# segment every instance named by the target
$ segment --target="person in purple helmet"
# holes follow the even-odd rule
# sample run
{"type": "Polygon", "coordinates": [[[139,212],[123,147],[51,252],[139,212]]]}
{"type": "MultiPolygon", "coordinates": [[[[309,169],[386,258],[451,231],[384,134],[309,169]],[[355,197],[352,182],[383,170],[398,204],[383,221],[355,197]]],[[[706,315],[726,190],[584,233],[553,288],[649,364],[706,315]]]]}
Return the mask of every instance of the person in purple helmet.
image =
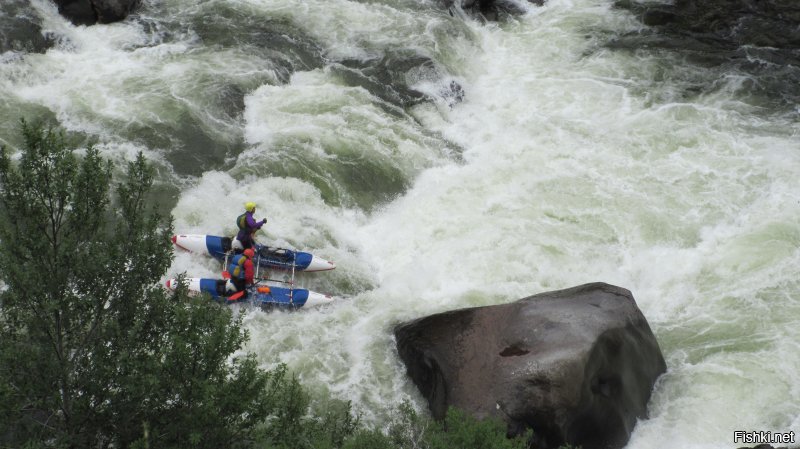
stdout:
{"type": "Polygon", "coordinates": [[[242,250],[252,248],[254,244],[253,236],[267,221],[266,217],[260,221],[256,221],[254,217],[256,206],[254,202],[247,202],[245,205],[246,212],[239,216],[236,221],[239,229],[236,239],[241,243],[242,250]]]}

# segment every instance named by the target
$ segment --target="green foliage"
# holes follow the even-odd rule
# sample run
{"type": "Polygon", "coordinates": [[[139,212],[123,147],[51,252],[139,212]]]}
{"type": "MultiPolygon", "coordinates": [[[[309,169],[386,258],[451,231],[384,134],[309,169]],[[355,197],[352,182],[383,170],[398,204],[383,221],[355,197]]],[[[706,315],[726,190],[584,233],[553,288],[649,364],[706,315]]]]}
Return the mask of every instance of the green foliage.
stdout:
{"type": "Polygon", "coordinates": [[[420,415],[415,411],[410,402],[405,401],[398,409],[398,415],[390,425],[388,434],[395,446],[399,448],[428,448],[424,441],[429,434],[431,426],[436,424],[425,417],[420,415]]]}
{"type": "Polygon", "coordinates": [[[311,410],[310,416],[313,418],[306,420],[311,424],[306,426],[309,441],[313,442],[313,449],[326,449],[341,448],[347,438],[355,432],[360,426],[360,420],[353,415],[351,403],[333,400],[317,403],[311,410]]]}
{"type": "Polygon", "coordinates": [[[230,311],[205,300],[190,300],[184,288],[169,297],[157,283],[171,262],[170,223],[147,208],[148,193],[153,181],[152,170],[141,154],[128,166],[126,180],[114,185],[111,165],[90,147],[80,159],[69,148],[63,133],[21,123],[25,145],[18,163],[14,163],[4,147],[0,153],[0,279],[7,286],[0,294],[0,443],[17,447],[239,447],[252,441],[253,431],[270,412],[266,388],[272,375],[259,370],[251,356],[228,361],[247,338],[239,320],[232,319],[230,311]]]}
{"type": "Polygon", "coordinates": [[[506,426],[498,420],[487,419],[479,421],[459,409],[450,408],[440,428],[431,433],[429,449],[464,448],[468,447],[472,449],[525,449],[528,438],[520,438],[510,439],[506,437],[506,426]]]}
{"type": "Polygon", "coordinates": [[[506,437],[505,424],[496,419],[478,420],[455,408],[449,409],[444,420],[440,422],[433,421],[429,418],[419,415],[407,401],[398,408],[398,415],[389,426],[388,435],[378,430],[358,430],[344,444],[344,449],[509,449],[525,449],[530,435],[511,439],[506,437]]]}
{"type": "Polygon", "coordinates": [[[271,372],[271,381],[267,388],[270,406],[267,419],[262,425],[259,433],[260,440],[256,447],[275,449],[326,449],[341,448],[345,440],[358,428],[359,420],[352,415],[351,403],[333,400],[311,406],[311,397],[294,376],[289,376],[285,366],[281,366],[271,372]]]}
{"type": "Polygon", "coordinates": [[[360,429],[342,445],[343,449],[394,449],[398,447],[392,439],[379,430],[372,430],[360,429]]]}

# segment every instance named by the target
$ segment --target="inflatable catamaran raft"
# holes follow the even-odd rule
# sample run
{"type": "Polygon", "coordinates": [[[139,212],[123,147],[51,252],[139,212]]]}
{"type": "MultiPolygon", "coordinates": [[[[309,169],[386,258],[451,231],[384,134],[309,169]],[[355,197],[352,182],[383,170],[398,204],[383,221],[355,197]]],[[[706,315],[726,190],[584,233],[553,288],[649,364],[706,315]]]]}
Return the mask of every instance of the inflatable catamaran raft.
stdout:
{"type": "MultiPolygon", "coordinates": [[[[334,263],[308,253],[289,249],[271,247],[255,243],[253,262],[258,280],[255,285],[240,292],[231,291],[230,281],[225,279],[189,278],[185,280],[188,290],[195,293],[207,293],[215,299],[228,303],[247,302],[264,307],[274,307],[295,309],[302,307],[312,307],[332,303],[333,297],[301,288],[294,288],[294,276],[296,272],[308,272],[327,271],[335,269],[334,263]],[[264,279],[259,277],[259,272],[272,269],[289,271],[288,280],[264,279]],[[264,284],[267,280],[288,285],[288,287],[264,284]]],[[[237,242],[232,238],[200,234],[181,234],[172,236],[172,241],[175,246],[193,253],[214,257],[220,261],[226,270],[229,258],[235,254],[234,247],[237,242]]],[[[171,279],[166,282],[167,288],[173,290],[178,286],[177,280],[171,279]]],[[[222,275],[228,275],[227,271],[222,275]]]]}

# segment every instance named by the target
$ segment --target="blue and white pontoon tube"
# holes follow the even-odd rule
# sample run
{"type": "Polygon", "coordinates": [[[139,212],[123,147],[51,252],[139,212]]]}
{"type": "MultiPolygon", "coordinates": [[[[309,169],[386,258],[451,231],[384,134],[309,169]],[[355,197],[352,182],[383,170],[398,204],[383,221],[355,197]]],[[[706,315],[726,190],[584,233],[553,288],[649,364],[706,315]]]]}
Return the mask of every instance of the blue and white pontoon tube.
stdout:
{"type": "MultiPolygon", "coordinates": [[[[294,289],[271,285],[259,285],[248,288],[243,296],[234,300],[228,300],[233,292],[228,289],[228,281],[221,279],[197,278],[186,278],[185,281],[190,292],[197,293],[203,292],[207,293],[217,300],[227,303],[252,303],[266,308],[275,307],[286,309],[295,309],[303,307],[315,307],[332,303],[333,297],[304,289],[294,289]]],[[[177,279],[168,279],[165,286],[171,290],[175,290],[178,285],[177,279]]]]}
{"type": "MultiPolygon", "coordinates": [[[[306,252],[296,251],[288,249],[270,247],[256,243],[254,248],[255,252],[254,264],[260,267],[285,270],[291,270],[293,264],[295,271],[311,272],[335,270],[334,263],[306,252]]],[[[172,241],[176,246],[192,252],[212,256],[222,261],[232,248],[232,238],[198,234],[173,235],[172,241]]]]}

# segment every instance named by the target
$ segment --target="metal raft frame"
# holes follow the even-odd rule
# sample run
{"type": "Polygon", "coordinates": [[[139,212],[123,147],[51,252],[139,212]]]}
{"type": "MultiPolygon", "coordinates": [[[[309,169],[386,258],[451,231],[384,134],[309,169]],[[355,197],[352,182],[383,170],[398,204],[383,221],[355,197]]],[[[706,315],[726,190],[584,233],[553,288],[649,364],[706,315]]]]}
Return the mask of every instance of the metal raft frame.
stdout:
{"type": "MultiPolygon", "coordinates": [[[[260,256],[255,264],[255,269],[254,278],[259,280],[257,281],[270,281],[283,283],[289,285],[289,303],[293,305],[293,295],[295,282],[296,260],[297,251],[291,251],[292,256],[291,261],[290,280],[285,280],[273,279],[269,277],[261,277],[259,274],[261,268],[260,263],[260,256]]],[[[223,261],[223,271],[226,271],[229,263],[229,258],[236,254],[234,250],[232,249],[225,253],[223,261]]],[[[267,271],[270,269],[266,268],[263,270],[267,271]]]]}

